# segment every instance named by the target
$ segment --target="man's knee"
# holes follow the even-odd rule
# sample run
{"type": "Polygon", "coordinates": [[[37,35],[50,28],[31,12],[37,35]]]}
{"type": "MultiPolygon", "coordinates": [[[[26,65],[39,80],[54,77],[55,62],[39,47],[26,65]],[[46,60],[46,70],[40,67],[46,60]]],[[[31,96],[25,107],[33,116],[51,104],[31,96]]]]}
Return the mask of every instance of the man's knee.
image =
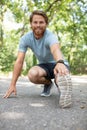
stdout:
{"type": "Polygon", "coordinates": [[[34,69],[30,69],[28,73],[28,77],[31,82],[35,82],[36,81],[38,76],[39,76],[38,73],[39,72],[34,69]]]}

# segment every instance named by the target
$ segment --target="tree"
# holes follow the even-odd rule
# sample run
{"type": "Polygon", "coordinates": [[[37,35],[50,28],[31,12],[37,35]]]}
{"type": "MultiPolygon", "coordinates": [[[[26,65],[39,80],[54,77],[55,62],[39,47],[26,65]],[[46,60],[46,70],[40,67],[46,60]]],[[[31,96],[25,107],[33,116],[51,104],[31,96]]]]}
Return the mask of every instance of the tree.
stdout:
{"type": "MultiPolygon", "coordinates": [[[[31,0],[18,0],[20,1],[13,0],[15,1],[7,0],[1,0],[0,3],[2,10],[0,10],[2,20],[0,21],[1,29],[0,37],[1,45],[3,42],[6,48],[8,45],[10,50],[12,49],[15,55],[15,49],[18,43],[20,36],[21,36],[29,30],[30,30],[29,23],[29,16],[32,11],[36,9],[43,10],[46,12],[49,18],[49,25],[48,27],[57,34],[58,37],[61,44],[61,48],[64,54],[66,59],[69,61],[71,68],[72,73],[87,73],[87,35],[86,37],[87,31],[87,4],[85,0],[61,0],[31,0]],[[8,9],[9,9],[13,15],[14,18],[16,23],[22,23],[22,27],[17,29],[10,32],[7,32],[3,27],[3,19],[4,15],[7,10],[8,9]],[[10,47],[10,43],[11,45],[12,43],[13,49],[11,48],[10,47]],[[13,43],[15,40],[15,48],[13,43]],[[6,38],[9,37],[10,39],[6,38]]],[[[29,61],[31,64],[30,67],[35,64],[36,64],[37,61],[35,57],[32,52],[32,54],[30,60],[26,57],[26,59],[25,61],[27,65],[29,61]]],[[[4,52],[2,53],[6,53],[8,52],[4,52]]],[[[10,62],[13,63],[13,62],[14,61],[10,62]]],[[[31,51],[29,54],[30,55],[31,51]]]]}

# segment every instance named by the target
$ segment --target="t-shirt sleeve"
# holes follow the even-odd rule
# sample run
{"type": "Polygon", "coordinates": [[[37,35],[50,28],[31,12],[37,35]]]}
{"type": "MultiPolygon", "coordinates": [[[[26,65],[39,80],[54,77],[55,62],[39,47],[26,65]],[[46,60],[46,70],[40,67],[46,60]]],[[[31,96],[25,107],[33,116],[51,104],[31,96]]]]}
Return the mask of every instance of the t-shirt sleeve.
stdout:
{"type": "Polygon", "coordinates": [[[48,35],[47,42],[48,46],[50,46],[56,43],[56,44],[60,44],[59,43],[58,37],[54,34],[53,34],[49,36],[48,35]]]}
{"type": "Polygon", "coordinates": [[[25,53],[27,50],[27,46],[24,38],[20,38],[19,44],[18,51],[23,52],[25,53]]]}

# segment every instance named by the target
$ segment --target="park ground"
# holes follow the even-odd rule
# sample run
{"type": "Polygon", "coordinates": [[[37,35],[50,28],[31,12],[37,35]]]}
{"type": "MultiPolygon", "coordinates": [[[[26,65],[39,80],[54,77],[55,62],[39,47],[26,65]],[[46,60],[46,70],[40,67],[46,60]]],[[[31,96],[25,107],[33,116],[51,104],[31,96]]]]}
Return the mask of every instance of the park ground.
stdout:
{"type": "Polygon", "coordinates": [[[72,78],[73,89],[72,94],[73,92],[73,97],[72,102],[73,100],[73,106],[72,104],[71,108],[61,109],[59,106],[58,101],[59,97],[58,96],[58,92],[56,86],[53,87],[51,91],[51,96],[46,98],[42,97],[40,97],[40,93],[42,92],[42,85],[39,85],[33,84],[30,82],[29,82],[27,77],[20,77],[17,83],[17,96],[11,95],[10,98],[6,99],[3,98],[3,96],[8,88],[12,77],[0,76],[0,130],[87,130],[87,75],[81,76],[73,76],[72,74],[71,78],[72,78]]]}

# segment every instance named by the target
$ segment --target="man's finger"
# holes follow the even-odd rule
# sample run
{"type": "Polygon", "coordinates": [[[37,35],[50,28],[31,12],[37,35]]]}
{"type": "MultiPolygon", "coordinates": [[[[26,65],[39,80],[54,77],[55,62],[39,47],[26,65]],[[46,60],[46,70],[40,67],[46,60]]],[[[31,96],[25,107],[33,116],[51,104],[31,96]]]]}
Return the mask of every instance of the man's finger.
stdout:
{"type": "Polygon", "coordinates": [[[13,92],[8,91],[8,93],[7,91],[5,95],[4,98],[8,98],[11,94],[13,92]]]}

